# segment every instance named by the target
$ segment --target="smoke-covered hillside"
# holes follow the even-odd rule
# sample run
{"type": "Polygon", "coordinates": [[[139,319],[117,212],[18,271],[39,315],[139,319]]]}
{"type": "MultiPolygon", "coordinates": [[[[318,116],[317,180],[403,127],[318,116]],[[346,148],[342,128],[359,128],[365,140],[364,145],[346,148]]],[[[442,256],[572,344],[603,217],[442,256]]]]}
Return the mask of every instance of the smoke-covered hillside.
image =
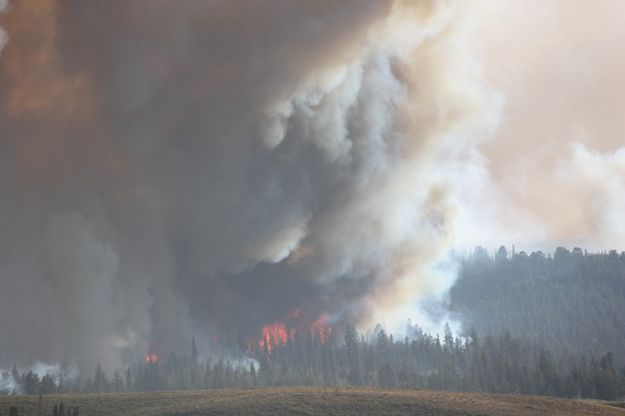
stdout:
{"type": "Polygon", "coordinates": [[[552,256],[539,251],[528,254],[524,252],[510,253],[502,247],[492,257],[483,249],[476,249],[473,255],[463,261],[459,279],[451,289],[450,298],[450,307],[463,322],[466,328],[475,327],[479,333],[493,333],[507,328],[514,334],[532,337],[551,349],[598,355],[612,352],[619,363],[625,363],[625,254],[614,251],[603,253],[588,253],[578,248],[571,251],[559,247],[552,256]]]}

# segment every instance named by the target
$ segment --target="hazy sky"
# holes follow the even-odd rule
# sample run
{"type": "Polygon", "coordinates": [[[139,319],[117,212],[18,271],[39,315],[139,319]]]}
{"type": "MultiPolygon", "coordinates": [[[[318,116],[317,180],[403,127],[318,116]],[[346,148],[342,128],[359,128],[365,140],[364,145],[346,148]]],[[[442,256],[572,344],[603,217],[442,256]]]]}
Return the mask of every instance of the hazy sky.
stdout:
{"type": "Polygon", "coordinates": [[[503,94],[505,102],[499,127],[489,142],[482,146],[494,180],[512,200],[512,206],[527,210],[546,231],[546,239],[603,248],[625,249],[625,228],[621,213],[625,212],[625,156],[622,149],[625,145],[625,46],[625,3],[617,0],[541,0],[518,1],[483,0],[475,10],[478,26],[477,30],[486,79],[503,94]]]}

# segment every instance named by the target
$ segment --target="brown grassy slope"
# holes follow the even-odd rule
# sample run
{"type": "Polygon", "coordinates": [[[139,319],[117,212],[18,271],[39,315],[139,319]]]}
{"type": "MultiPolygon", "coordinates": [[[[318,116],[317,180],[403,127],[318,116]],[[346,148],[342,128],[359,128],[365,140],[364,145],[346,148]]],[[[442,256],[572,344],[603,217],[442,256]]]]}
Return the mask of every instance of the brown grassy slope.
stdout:
{"type": "MultiPolygon", "coordinates": [[[[529,396],[498,395],[410,390],[387,390],[364,388],[273,388],[269,389],[194,391],[114,394],[54,395],[43,397],[43,415],[51,414],[53,403],[64,401],[65,406],[80,406],[80,416],[120,415],[172,416],[177,415],[247,415],[264,416],[297,415],[301,416],[328,415],[370,415],[381,416],[386,415],[479,416],[524,416],[537,415],[588,416],[592,415],[625,416],[625,410],[597,402],[529,396]]],[[[8,397],[0,397],[0,415],[7,415],[9,406],[17,406],[21,416],[37,415],[37,396],[8,397]]]]}

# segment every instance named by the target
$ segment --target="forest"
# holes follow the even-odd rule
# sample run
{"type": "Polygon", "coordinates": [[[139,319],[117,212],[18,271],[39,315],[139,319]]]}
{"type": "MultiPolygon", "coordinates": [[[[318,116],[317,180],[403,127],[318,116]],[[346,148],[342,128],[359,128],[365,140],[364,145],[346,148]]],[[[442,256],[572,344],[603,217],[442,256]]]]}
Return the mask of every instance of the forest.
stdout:
{"type": "Polygon", "coordinates": [[[569,351],[574,353],[598,356],[612,351],[617,365],[625,365],[625,253],[613,251],[598,253],[589,253],[577,247],[571,251],[562,247],[557,248],[552,255],[538,251],[528,254],[523,251],[509,253],[505,247],[500,247],[492,257],[484,248],[476,248],[471,255],[463,259],[458,279],[450,292],[449,307],[465,328],[475,328],[480,334],[491,334],[506,330],[517,336],[528,336],[541,345],[553,351],[569,351]]]}
{"type": "Polygon", "coordinates": [[[455,335],[447,325],[442,335],[427,334],[419,326],[409,324],[405,336],[399,340],[379,326],[366,334],[360,334],[349,324],[341,331],[325,328],[323,332],[297,333],[287,339],[270,339],[242,350],[236,357],[207,358],[199,353],[194,339],[188,354],[171,353],[158,359],[148,355],[146,360],[109,375],[97,364],[91,377],[65,379],[46,374],[42,377],[30,371],[20,373],[16,368],[0,376],[0,380],[13,380],[12,393],[41,394],[68,392],[124,392],[216,388],[246,388],[266,386],[369,386],[542,395],[613,400],[625,397],[625,368],[623,364],[625,348],[625,255],[614,252],[589,254],[579,249],[558,248],[553,255],[508,251],[502,247],[492,257],[481,247],[463,259],[459,278],[450,293],[449,308],[466,323],[464,332],[455,335]]]}
{"type": "Polygon", "coordinates": [[[200,359],[195,350],[189,355],[182,356],[172,353],[163,361],[147,362],[128,367],[124,375],[117,371],[109,377],[98,364],[93,375],[87,379],[76,378],[65,380],[46,375],[41,378],[31,371],[22,374],[16,369],[2,377],[15,379],[21,394],[42,394],[76,392],[122,392],[216,388],[247,388],[265,386],[306,386],[327,385],[376,386],[386,388],[410,388],[531,394],[591,398],[610,400],[621,397],[625,392],[625,369],[616,369],[612,353],[607,353],[600,357],[589,357],[555,353],[540,347],[527,337],[514,337],[508,332],[481,337],[473,330],[465,340],[454,336],[448,328],[442,338],[425,334],[416,327],[412,327],[412,337],[396,340],[379,327],[368,340],[349,325],[341,341],[334,333],[328,333],[323,343],[321,337],[308,334],[282,344],[267,343],[264,348],[257,347],[248,360],[200,359]]]}

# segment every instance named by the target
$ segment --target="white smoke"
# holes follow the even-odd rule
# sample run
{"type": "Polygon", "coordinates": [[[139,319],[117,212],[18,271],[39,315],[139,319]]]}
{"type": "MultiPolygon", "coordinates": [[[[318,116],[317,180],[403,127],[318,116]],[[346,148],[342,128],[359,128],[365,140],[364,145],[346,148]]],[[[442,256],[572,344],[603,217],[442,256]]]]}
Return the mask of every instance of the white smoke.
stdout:
{"type": "Polygon", "coordinates": [[[562,214],[558,227],[564,231],[571,230],[568,236],[570,241],[584,247],[597,250],[606,250],[625,247],[625,219],[623,215],[625,211],[625,147],[619,148],[611,152],[597,152],[580,143],[573,143],[567,155],[556,164],[548,180],[557,189],[559,197],[566,196],[557,200],[549,198],[554,210],[559,210],[562,214]],[[569,203],[576,200],[576,204],[569,203]]]}
{"type": "Polygon", "coordinates": [[[506,104],[500,124],[491,141],[480,146],[480,152],[487,162],[488,187],[495,190],[486,200],[499,214],[494,215],[495,221],[474,221],[485,226],[471,234],[483,237],[487,246],[515,243],[529,249],[553,250],[556,245],[577,245],[590,249],[625,249],[622,233],[623,225],[618,213],[623,206],[621,157],[625,127],[622,104],[625,100],[625,90],[619,87],[625,66],[625,51],[619,47],[625,37],[625,3],[602,1],[590,3],[583,0],[529,0],[525,2],[481,0],[474,7],[477,24],[476,36],[482,46],[481,58],[484,63],[485,75],[506,98],[506,104]],[[501,241],[491,238],[491,234],[510,235],[510,240],[501,241]]]}
{"type": "MultiPolygon", "coordinates": [[[[17,375],[22,377],[28,373],[32,373],[37,376],[39,380],[46,376],[51,377],[57,387],[62,383],[70,382],[76,379],[78,375],[77,367],[62,367],[58,364],[49,364],[37,361],[31,366],[19,368],[15,368],[17,375]]],[[[13,394],[18,395],[24,393],[20,380],[15,377],[12,369],[0,369],[0,395],[5,394],[13,394]]]]}
{"type": "Polygon", "coordinates": [[[61,382],[65,383],[72,381],[78,376],[77,368],[73,367],[62,367],[58,364],[49,364],[41,362],[35,362],[32,367],[20,370],[24,373],[31,371],[39,377],[40,379],[46,375],[51,377],[58,386],[61,382]]]}
{"type": "Polygon", "coordinates": [[[0,373],[0,395],[13,394],[17,395],[22,393],[21,387],[10,372],[4,371],[0,373]]]}

